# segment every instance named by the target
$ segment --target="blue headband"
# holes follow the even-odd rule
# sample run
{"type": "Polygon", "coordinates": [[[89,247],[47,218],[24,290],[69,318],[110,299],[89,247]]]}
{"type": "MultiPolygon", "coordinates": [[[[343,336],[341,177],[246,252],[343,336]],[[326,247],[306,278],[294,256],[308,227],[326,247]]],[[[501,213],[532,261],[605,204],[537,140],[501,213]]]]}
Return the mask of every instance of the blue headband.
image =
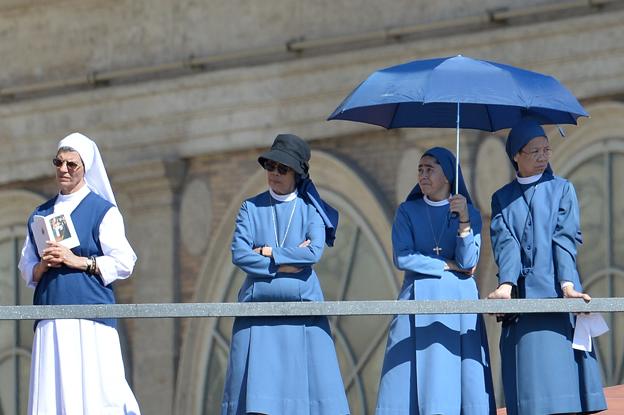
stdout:
{"type": "MultiPolygon", "coordinates": [[[[435,147],[426,151],[422,156],[430,156],[436,159],[438,163],[441,167],[446,178],[449,182],[451,186],[451,193],[454,192],[455,186],[455,167],[456,159],[452,152],[445,148],[439,147],[435,147]]],[[[459,184],[459,193],[465,197],[468,203],[472,204],[471,198],[465,184],[461,168],[459,166],[459,184]]],[[[405,201],[423,198],[423,194],[418,183],[412,190],[405,201]]]]}

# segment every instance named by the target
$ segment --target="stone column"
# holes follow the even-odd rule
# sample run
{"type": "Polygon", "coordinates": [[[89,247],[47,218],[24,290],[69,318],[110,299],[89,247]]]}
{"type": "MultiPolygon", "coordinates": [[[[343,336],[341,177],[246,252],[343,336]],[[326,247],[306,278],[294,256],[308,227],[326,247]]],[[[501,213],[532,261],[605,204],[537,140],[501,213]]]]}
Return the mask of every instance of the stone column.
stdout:
{"type": "MultiPolygon", "coordinates": [[[[136,303],[169,303],[179,301],[179,289],[176,281],[179,233],[177,222],[178,190],[184,175],[184,162],[151,162],[126,168],[115,175],[113,185],[119,196],[118,203],[125,216],[127,235],[138,257],[132,278],[132,301],[136,303]]],[[[175,367],[177,359],[177,322],[173,319],[138,319],[132,322],[130,332],[133,366],[133,388],[142,412],[147,414],[172,413],[175,379],[175,367]]]]}

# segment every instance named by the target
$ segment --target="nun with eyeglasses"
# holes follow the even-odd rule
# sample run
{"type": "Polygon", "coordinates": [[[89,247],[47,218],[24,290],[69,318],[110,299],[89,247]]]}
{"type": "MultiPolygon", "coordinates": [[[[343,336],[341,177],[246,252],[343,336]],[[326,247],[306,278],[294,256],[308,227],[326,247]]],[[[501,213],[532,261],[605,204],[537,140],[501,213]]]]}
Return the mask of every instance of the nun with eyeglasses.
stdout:
{"type": "MultiPolygon", "coordinates": [[[[130,277],[137,257],[126,238],[123,219],[118,208],[97,144],[81,133],[72,133],[60,141],[53,161],[58,194],[35,209],[28,221],[28,229],[19,264],[21,275],[29,287],[34,288],[34,305],[113,304],[115,300],[112,282],[130,277]],[[64,229],[59,239],[70,237],[68,231],[75,231],[79,246],[70,248],[55,238],[46,242],[35,236],[33,224],[35,215],[44,216],[57,215],[68,215],[74,227],[69,227],[64,216],[53,216],[64,229]]],[[[93,318],[89,319],[44,319],[35,322],[35,332],[32,349],[28,414],[139,415],[139,407],[125,377],[119,337],[114,319],[93,318]]]]}
{"type": "MultiPolygon", "coordinates": [[[[484,415],[496,413],[486,331],[482,316],[475,314],[430,314],[426,315],[396,315],[391,322],[381,375],[376,411],[376,415],[427,415],[442,414],[484,415]]],[[[446,148],[436,147],[425,152],[418,164],[418,183],[397,210],[392,229],[393,254],[395,266],[404,272],[404,279],[398,300],[477,300],[479,296],[474,274],[480,256],[481,238],[481,216],[473,206],[460,167],[455,175],[455,156],[446,148]],[[459,192],[452,195],[457,180],[459,192]]]]}
{"type": "MultiPolygon", "coordinates": [[[[571,182],[554,174],[549,162],[552,152],[548,138],[543,128],[535,119],[525,118],[510,130],[506,144],[508,158],[516,172],[516,178],[492,195],[491,242],[498,271],[499,287],[487,297],[492,299],[527,298],[581,298],[589,302],[590,296],[583,292],[576,265],[577,245],[582,243],[579,207],[574,187],[571,182]]],[[[599,365],[594,351],[573,349],[574,325],[580,321],[570,313],[531,313],[503,316],[500,343],[503,382],[507,415],[560,414],[582,414],[600,412],[606,408],[599,365]]]]}
{"type": "MultiPolygon", "coordinates": [[[[231,247],[233,263],[247,274],[238,296],[238,302],[323,301],[323,293],[313,266],[321,259],[325,245],[333,246],[339,213],[322,200],[309,176],[310,147],[300,137],[290,134],[280,134],[275,139],[271,148],[258,158],[259,164],[266,170],[267,190],[243,202],[238,214],[231,247]]],[[[234,320],[229,360],[222,403],[222,415],[255,414],[286,415],[341,415],[350,414],[327,316],[294,316],[290,317],[238,317],[234,320]]]]}

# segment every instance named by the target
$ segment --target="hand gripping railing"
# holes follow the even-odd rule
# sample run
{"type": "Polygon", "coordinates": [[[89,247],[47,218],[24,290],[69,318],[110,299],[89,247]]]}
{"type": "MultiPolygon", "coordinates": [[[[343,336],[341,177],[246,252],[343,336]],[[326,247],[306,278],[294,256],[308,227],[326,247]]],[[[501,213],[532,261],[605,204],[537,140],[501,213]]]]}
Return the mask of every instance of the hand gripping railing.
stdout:
{"type": "Polygon", "coordinates": [[[26,320],[82,318],[158,318],[266,316],[346,315],[438,314],[491,313],[542,313],[565,312],[624,312],[624,298],[594,298],[588,304],[580,299],[525,299],[503,300],[459,300],[437,301],[337,301],[315,302],[266,302],[244,303],[181,303],[139,304],[85,305],[23,306],[0,306],[0,320],[26,320]]]}

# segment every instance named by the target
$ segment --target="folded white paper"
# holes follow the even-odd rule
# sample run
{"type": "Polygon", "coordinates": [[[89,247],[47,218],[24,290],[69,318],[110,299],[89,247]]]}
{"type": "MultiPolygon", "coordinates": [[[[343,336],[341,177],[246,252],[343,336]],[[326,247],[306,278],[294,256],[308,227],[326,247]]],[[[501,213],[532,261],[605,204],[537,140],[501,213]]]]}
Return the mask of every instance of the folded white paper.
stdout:
{"type": "Polygon", "coordinates": [[[592,337],[596,337],[601,335],[608,331],[609,329],[602,315],[598,313],[592,313],[590,314],[581,314],[576,317],[576,323],[572,347],[575,349],[590,352],[592,351],[592,337]]]}

